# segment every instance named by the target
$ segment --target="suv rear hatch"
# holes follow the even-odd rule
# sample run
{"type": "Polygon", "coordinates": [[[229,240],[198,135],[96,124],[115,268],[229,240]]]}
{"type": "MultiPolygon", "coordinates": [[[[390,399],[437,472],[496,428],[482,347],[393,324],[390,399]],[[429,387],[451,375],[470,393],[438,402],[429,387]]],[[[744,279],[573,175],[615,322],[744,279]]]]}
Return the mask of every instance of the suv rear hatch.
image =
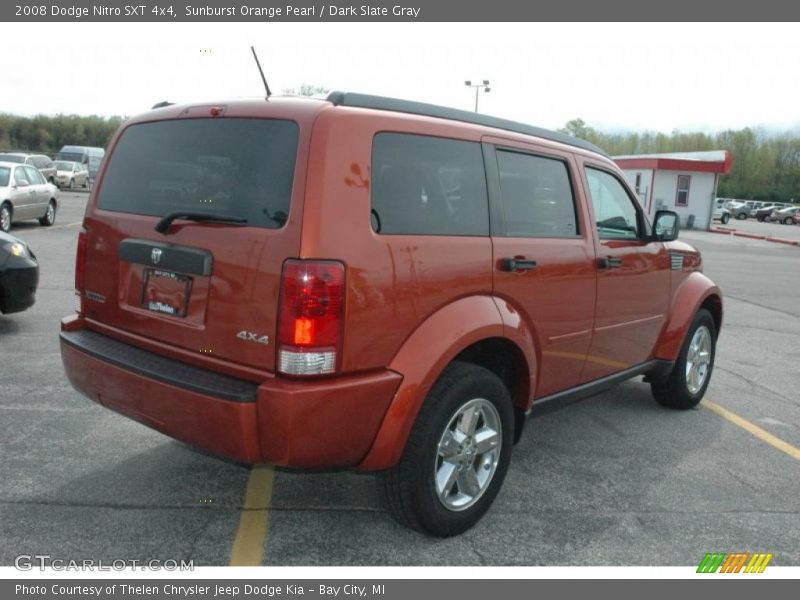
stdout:
{"type": "Polygon", "coordinates": [[[196,352],[195,362],[213,363],[214,358],[261,370],[273,371],[281,269],[285,258],[298,255],[300,243],[299,218],[293,218],[302,208],[302,177],[299,172],[300,125],[289,118],[248,118],[225,115],[226,107],[195,107],[173,114],[179,118],[135,123],[124,128],[115,142],[84,221],[86,267],[79,287],[83,314],[100,328],[104,325],[119,338],[129,333],[162,343],[186,357],[196,352]],[[160,220],[164,234],[155,230],[160,220]]]}

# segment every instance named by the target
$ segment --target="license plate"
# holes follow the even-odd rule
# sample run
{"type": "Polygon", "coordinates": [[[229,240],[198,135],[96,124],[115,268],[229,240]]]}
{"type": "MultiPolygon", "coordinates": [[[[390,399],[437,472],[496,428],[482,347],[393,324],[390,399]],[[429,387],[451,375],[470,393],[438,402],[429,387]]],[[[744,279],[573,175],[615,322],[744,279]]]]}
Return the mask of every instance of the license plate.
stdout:
{"type": "Polygon", "coordinates": [[[192,278],[184,275],[158,269],[146,268],[144,274],[142,297],[142,307],[152,311],[178,317],[186,317],[188,302],[191,289],[192,278]]]}

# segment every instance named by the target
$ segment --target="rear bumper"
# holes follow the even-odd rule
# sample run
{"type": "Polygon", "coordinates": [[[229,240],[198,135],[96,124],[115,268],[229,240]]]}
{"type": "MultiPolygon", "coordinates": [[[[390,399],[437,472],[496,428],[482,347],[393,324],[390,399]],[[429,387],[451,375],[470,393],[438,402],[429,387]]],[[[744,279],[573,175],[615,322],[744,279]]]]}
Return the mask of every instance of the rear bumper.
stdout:
{"type": "Polygon", "coordinates": [[[370,449],[387,409],[402,378],[396,373],[386,370],[375,373],[313,381],[301,381],[273,378],[259,384],[229,377],[152,353],[89,330],[79,317],[62,320],[61,353],[66,373],[73,386],[92,400],[175,438],[217,454],[248,463],[265,462],[292,468],[345,468],[357,466],[370,449]]]}

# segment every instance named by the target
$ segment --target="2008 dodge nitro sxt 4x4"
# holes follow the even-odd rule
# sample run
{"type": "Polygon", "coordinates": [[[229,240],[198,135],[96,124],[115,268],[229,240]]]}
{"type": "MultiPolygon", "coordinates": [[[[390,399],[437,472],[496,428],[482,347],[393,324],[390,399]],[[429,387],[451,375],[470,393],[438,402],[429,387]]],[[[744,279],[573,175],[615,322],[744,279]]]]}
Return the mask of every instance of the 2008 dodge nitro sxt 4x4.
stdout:
{"type": "Polygon", "coordinates": [[[661,210],[650,223],[615,164],[592,144],[531,126],[446,108],[336,91],[325,100],[280,98],[159,108],[126,122],[115,136],[90,198],[78,244],[76,279],[80,310],[62,321],[61,348],[66,372],[74,386],[93,400],[181,440],[234,459],[302,468],[349,468],[378,472],[390,514],[402,523],[440,537],[457,534],[474,524],[491,505],[506,474],[513,444],[529,410],[590,395],[629,377],[645,375],[658,403],[686,409],[699,403],[709,382],[722,315],[721,290],[703,274],[698,251],[677,240],[677,214],[661,210]]]}

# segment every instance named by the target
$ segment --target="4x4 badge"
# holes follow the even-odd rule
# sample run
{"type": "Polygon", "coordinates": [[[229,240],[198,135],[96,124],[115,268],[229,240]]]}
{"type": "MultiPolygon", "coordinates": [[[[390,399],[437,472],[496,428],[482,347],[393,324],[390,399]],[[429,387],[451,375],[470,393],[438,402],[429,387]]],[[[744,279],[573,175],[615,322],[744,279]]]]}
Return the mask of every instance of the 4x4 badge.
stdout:
{"type": "Polygon", "coordinates": [[[243,330],[237,333],[236,337],[245,341],[255,342],[260,344],[269,345],[269,338],[267,335],[259,336],[257,333],[243,330]]]}
{"type": "Polygon", "coordinates": [[[162,250],[158,248],[153,248],[151,251],[151,260],[153,264],[158,264],[162,255],[162,250]]]}

